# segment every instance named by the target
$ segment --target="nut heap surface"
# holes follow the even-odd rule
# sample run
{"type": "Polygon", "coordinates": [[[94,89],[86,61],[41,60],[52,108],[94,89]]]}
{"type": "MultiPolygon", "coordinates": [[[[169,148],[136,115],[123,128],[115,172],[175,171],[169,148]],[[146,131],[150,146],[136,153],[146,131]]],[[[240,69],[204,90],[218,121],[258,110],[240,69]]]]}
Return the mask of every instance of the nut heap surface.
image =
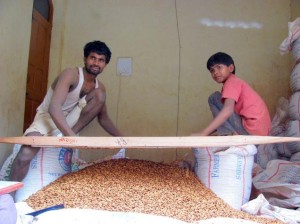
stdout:
{"type": "Polygon", "coordinates": [[[233,209],[200,182],[193,172],[176,166],[141,160],[120,159],[116,160],[111,160],[90,166],[76,172],[67,174],[58,179],[29,197],[26,201],[28,205],[37,210],[63,203],[66,208],[87,208],[112,211],[135,212],[166,216],[190,222],[217,217],[226,217],[246,219],[262,223],[281,223],[274,220],[259,218],[237,210],[233,209]]]}

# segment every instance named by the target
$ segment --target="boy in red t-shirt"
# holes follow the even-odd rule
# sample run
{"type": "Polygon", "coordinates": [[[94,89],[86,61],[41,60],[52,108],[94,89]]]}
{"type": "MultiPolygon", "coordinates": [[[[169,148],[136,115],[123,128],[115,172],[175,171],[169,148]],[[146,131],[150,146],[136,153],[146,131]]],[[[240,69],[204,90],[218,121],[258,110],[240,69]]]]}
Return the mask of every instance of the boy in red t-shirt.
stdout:
{"type": "Polygon", "coordinates": [[[269,135],[271,127],[271,121],[268,109],[266,105],[260,96],[245,82],[235,76],[235,67],[233,59],[226,53],[219,52],[210,57],[207,62],[207,68],[210,72],[213,79],[218,83],[222,83],[223,85],[222,91],[213,93],[209,98],[208,102],[214,118],[212,122],[204,129],[200,132],[192,135],[208,136],[217,130],[218,135],[230,135],[234,134],[243,135],[260,135],[264,136],[269,135]]]}

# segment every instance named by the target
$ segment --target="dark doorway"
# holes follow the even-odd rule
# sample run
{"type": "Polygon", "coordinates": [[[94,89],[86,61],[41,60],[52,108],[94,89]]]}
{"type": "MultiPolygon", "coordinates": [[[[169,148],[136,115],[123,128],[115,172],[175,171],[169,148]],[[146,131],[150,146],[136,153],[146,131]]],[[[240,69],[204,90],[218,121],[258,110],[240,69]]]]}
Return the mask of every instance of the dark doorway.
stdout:
{"type": "Polygon", "coordinates": [[[46,93],[47,88],[49,61],[50,46],[52,25],[53,7],[51,0],[34,0],[32,16],[32,20],[31,35],[29,55],[27,78],[26,92],[25,109],[23,131],[27,129],[32,122],[36,113],[36,110],[42,101],[46,93]]]}

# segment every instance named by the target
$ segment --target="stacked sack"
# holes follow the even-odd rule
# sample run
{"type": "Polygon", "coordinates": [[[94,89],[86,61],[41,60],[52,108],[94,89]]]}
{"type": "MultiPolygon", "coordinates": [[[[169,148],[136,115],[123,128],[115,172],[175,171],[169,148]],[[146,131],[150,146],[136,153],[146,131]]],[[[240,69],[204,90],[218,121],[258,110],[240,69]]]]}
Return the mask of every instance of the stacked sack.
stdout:
{"type": "MultiPolygon", "coordinates": [[[[258,150],[257,154],[255,158],[255,163],[259,165],[261,169],[266,169],[268,162],[276,159],[289,161],[291,157],[291,153],[288,147],[288,143],[273,143],[271,144],[266,144],[258,145],[258,150]]],[[[270,133],[271,136],[282,137],[288,136],[287,135],[290,118],[289,117],[289,102],[285,97],[280,97],[277,104],[276,112],[272,120],[272,127],[270,133]]]]}
{"type": "MultiPolygon", "coordinates": [[[[290,86],[292,94],[289,100],[289,104],[288,111],[290,120],[289,120],[287,128],[286,136],[291,137],[300,137],[300,62],[300,18],[298,18],[293,22],[289,23],[289,35],[283,42],[280,47],[281,54],[287,53],[291,51],[295,62],[290,78],[290,86]]],[[[287,144],[287,148],[291,154],[290,159],[292,161],[299,161],[300,155],[300,142],[292,142],[287,144]]]]}
{"type": "Polygon", "coordinates": [[[252,185],[252,171],[254,160],[254,156],[257,152],[256,146],[252,145],[247,145],[245,146],[233,146],[228,148],[218,147],[210,147],[194,148],[193,151],[195,158],[195,164],[194,171],[199,180],[208,188],[212,190],[216,195],[222,199],[233,208],[240,210],[242,205],[248,202],[250,197],[252,185]]]}
{"type": "MultiPolygon", "coordinates": [[[[72,168],[72,158],[75,159],[77,158],[77,151],[75,150],[73,157],[73,149],[59,148],[48,148],[42,147],[37,154],[32,160],[30,164],[29,169],[26,176],[22,181],[24,185],[23,187],[16,191],[15,198],[15,202],[20,202],[26,200],[29,196],[55,180],[65,174],[71,172],[72,168]]],[[[15,144],[13,149],[13,153],[7,158],[2,167],[0,171],[0,180],[9,180],[11,169],[12,164],[21,147],[19,144],[15,144]]]]}
{"type": "MultiPolygon", "coordinates": [[[[253,176],[253,186],[256,192],[252,193],[252,198],[262,193],[271,205],[291,209],[300,209],[300,142],[291,142],[287,143],[282,143],[259,145],[255,163],[259,165],[253,176]]],[[[276,113],[272,121],[271,136],[294,137],[300,137],[300,53],[300,18],[298,18],[294,21],[288,23],[289,29],[289,36],[284,40],[280,46],[280,50],[281,54],[292,52],[296,64],[293,66],[290,78],[290,86],[292,93],[289,100],[281,98],[279,100],[276,113]]]]}

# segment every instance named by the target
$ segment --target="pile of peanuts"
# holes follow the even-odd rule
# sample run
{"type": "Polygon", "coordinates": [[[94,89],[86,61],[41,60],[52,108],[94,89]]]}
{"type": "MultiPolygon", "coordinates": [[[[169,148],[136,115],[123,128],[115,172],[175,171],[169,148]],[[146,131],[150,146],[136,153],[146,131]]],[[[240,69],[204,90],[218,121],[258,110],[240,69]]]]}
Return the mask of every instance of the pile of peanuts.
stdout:
{"type": "Polygon", "coordinates": [[[282,223],[275,220],[256,217],[246,213],[233,209],[200,182],[193,172],[187,169],[183,169],[177,166],[142,160],[123,159],[111,160],[90,166],[76,172],[67,174],[56,180],[29,197],[26,201],[28,205],[37,210],[63,203],[66,208],[87,208],[112,211],[135,212],[172,217],[187,222],[192,222],[217,217],[225,217],[238,218],[255,221],[259,223],[282,223]]]}

